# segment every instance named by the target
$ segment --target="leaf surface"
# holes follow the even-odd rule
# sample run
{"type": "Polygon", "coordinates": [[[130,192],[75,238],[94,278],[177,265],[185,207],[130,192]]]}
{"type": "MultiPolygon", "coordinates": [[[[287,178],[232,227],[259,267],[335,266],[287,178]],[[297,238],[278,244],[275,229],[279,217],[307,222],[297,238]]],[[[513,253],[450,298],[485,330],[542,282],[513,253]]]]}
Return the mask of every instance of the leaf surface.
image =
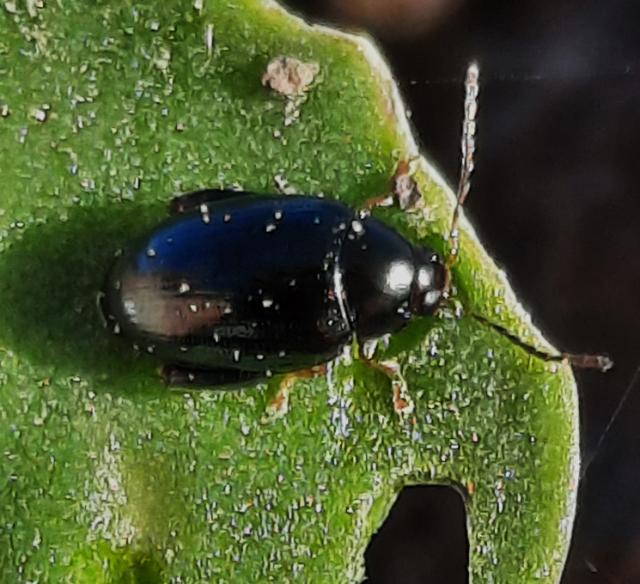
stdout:
{"type": "MultiPolygon", "coordinates": [[[[0,6],[0,398],[2,482],[0,489],[0,579],[4,582],[264,582],[358,582],[363,576],[363,551],[404,485],[433,483],[454,485],[464,492],[469,522],[470,570],[475,582],[554,582],[560,579],[572,526],[578,465],[576,392],[570,369],[537,360],[467,315],[473,311],[507,327],[534,344],[547,346],[466,223],[462,222],[460,259],[452,272],[460,311],[445,307],[436,317],[419,319],[378,349],[377,358],[399,361],[415,405],[414,416],[402,420],[394,413],[389,380],[348,357],[333,365],[329,377],[298,381],[291,395],[288,414],[277,419],[264,419],[276,383],[251,385],[240,391],[168,392],[159,380],[156,361],[111,338],[102,328],[94,301],[115,253],[162,219],[171,194],[207,187],[231,187],[270,193],[285,182],[296,191],[334,197],[355,206],[386,191],[397,162],[417,154],[397,91],[383,61],[368,40],[308,26],[271,3],[248,0],[45,2],[25,1],[0,6]],[[280,55],[319,65],[317,75],[302,98],[288,99],[260,85],[268,64],[280,55]]],[[[424,159],[416,175],[426,211],[410,214],[391,209],[375,212],[411,239],[443,252],[452,210],[452,192],[424,159]]]]}

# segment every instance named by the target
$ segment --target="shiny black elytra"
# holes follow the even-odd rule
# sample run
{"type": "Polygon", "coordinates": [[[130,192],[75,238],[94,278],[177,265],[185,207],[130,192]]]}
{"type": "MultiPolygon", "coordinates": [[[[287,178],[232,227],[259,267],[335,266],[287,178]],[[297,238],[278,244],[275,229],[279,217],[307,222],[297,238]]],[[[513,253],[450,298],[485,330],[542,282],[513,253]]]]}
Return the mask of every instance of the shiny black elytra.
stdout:
{"type": "Polygon", "coordinates": [[[117,259],[108,276],[99,304],[112,332],[123,335],[145,350],[156,353],[166,362],[165,377],[171,385],[223,386],[275,374],[307,369],[333,359],[354,336],[360,341],[400,330],[415,315],[430,315],[440,302],[445,286],[445,268],[432,249],[415,246],[381,221],[334,201],[299,195],[268,195],[222,190],[205,190],[181,196],[171,201],[172,216],[117,259]]]}

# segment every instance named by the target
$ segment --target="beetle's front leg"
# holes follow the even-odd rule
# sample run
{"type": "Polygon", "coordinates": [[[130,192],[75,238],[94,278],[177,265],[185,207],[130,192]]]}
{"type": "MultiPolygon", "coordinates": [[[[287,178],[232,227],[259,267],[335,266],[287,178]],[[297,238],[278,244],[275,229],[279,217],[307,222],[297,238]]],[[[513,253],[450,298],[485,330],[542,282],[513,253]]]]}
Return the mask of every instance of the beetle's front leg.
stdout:
{"type": "Polygon", "coordinates": [[[361,345],[359,348],[359,356],[361,361],[369,367],[384,374],[389,380],[391,384],[393,405],[394,411],[401,416],[406,416],[410,414],[414,411],[414,404],[409,394],[407,383],[402,374],[399,363],[391,359],[386,359],[382,361],[375,361],[370,353],[361,345]]]}
{"type": "Polygon", "coordinates": [[[392,178],[390,192],[387,194],[370,198],[365,201],[361,210],[368,212],[377,207],[386,207],[394,205],[398,206],[403,210],[410,210],[418,207],[422,199],[421,195],[413,178],[414,166],[418,159],[417,157],[407,160],[402,160],[397,164],[396,169],[392,178]]]}

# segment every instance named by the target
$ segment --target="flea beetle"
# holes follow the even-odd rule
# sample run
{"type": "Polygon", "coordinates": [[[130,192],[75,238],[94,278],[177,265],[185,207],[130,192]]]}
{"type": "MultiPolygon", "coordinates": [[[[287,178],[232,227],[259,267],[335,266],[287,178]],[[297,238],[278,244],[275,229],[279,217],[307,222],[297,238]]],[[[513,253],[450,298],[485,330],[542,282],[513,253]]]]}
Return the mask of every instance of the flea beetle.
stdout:
{"type": "MultiPolygon", "coordinates": [[[[128,338],[147,351],[156,353],[166,364],[163,375],[170,385],[211,387],[230,385],[275,374],[305,371],[333,360],[355,337],[359,343],[402,329],[413,317],[432,314],[449,291],[450,267],[456,255],[456,226],[460,209],[468,192],[473,161],[478,68],[471,66],[467,74],[462,149],[462,169],[455,212],[452,220],[450,257],[443,262],[431,248],[416,246],[365,210],[354,210],[336,201],[301,195],[266,195],[228,190],[204,190],[176,197],[170,204],[170,217],[118,258],[110,272],[100,300],[102,312],[111,330],[128,338]]],[[[540,354],[551,359],[570,358],[575,364],[602,367],[604,363],[590,357],[540,354]]],[[[527,348],[507,331],[488,323],[500,332],[527,348]]],[[[378,364],[387,373],[394,374],[393,367],[378,364]]]]}
{"type": "Polygon", "coordinates": [[[205,190],[182,196],[172,202],[173,215],[117,260],[109,275],[102,299],[102,310],[112,330],[129,338],[172,364],[165,371],[170,382],[217,386],[272,374],[308,369],[333,359],[355,335],[360,342],[402,329],[413,315],[430,315],[438,305],[445,286],[445,267],[431,249],[413,245],[381,221],[336,202],[309,196],[289,195],[269,195],[219,190],[205,190]]]}

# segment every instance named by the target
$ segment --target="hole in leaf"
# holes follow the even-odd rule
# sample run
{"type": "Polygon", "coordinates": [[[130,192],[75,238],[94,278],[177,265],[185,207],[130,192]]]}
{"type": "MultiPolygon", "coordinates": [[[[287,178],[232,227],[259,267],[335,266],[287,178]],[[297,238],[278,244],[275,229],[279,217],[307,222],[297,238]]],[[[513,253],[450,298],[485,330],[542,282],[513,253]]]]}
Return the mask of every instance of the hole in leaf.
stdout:
{"type": "Polygon", "coordinates": [[[466,515],[463,498],[454,488],[443,486],[416,486],[403,489],[381,528],[373,537],[365,553],[367,584],[467,584],[469,547],[466,525],[466,515]]]}

